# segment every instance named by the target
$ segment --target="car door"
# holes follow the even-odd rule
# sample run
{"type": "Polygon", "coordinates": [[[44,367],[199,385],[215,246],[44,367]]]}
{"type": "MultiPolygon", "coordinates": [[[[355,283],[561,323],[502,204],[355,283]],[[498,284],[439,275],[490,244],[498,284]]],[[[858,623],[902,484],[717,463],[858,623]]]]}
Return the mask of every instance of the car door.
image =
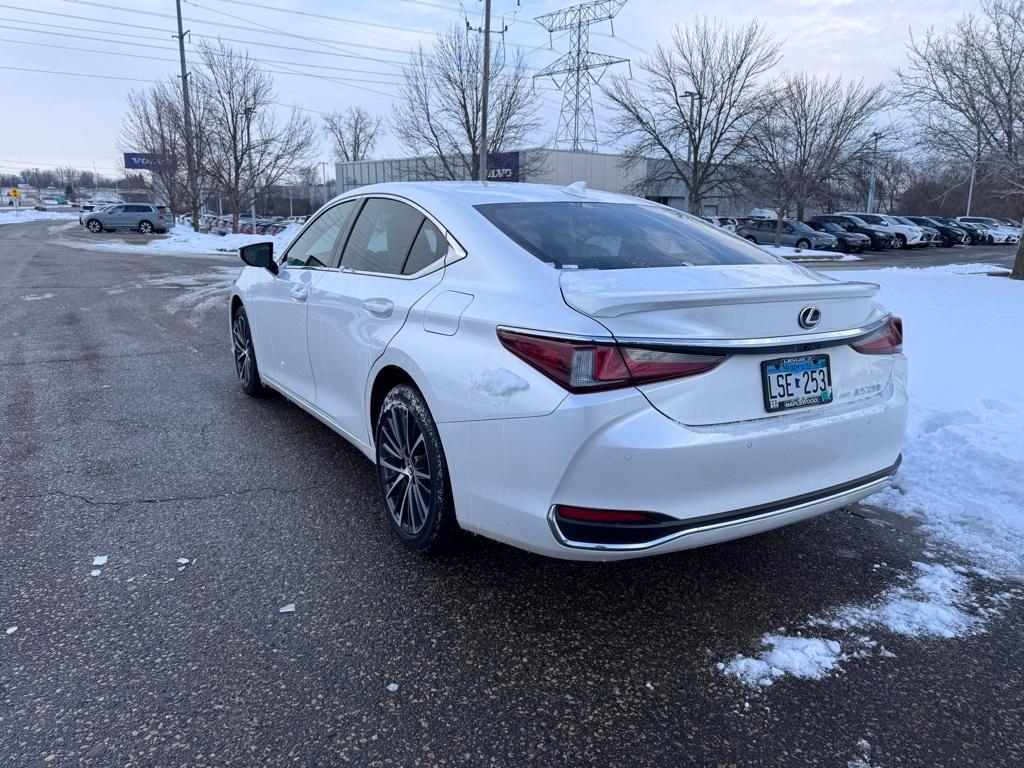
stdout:
{"type": "Polygon", "coordinates": [[[105,228],[115,229],[125,226],[125,205],[115,205],[101,212],[100,217],[105,228]]]}
{"type": "Polygon", "coordinates": [[[345,201],[323,209],[287,248],[279,262],[279,271],[276,276],[265,271],[249,293],[250,316],[257,359],[262,373],[275,384],[308,403],[314,404],[316,382],[312,370],[307,342],[307,303],[313,289],[335,262],[342,235],[346,232],[355,206],[352,201],[345,201]]]}
{"type": "Polygon", "coordinates": [[[342,251],[340,270],[328,274],[314,286],[309,303],[309,346],[317,383],[317,406],[354,440],[366,444],[370,442],[365,392],[371,368],[403,325],[412,305],[442,280],[444,262],[450,246],[444,230],[419,209],[403,201],[386,197],[365,198],[342,251]]]}

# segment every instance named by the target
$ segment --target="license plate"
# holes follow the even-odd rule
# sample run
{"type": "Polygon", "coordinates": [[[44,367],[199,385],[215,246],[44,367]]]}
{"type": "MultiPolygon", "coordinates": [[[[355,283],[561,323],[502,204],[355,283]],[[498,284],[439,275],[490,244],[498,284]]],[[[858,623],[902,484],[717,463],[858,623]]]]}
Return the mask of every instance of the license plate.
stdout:
{"type": "Polygon", "coordinates": [[[824,354],[797,357],[781,358],[761,362],[763,384],[764,402],[767,412],[776,412],[796,408],[824,404],[832,401],[832,384],[829,357],[824,354]]]}

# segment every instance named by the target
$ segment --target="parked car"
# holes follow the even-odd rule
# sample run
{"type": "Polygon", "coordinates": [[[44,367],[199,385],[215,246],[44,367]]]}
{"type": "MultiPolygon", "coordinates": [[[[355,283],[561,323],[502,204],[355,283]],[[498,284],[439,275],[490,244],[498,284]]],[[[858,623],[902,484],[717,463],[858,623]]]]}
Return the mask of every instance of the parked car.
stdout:
{"type": "Polygon", "coordinates": [[[713,216],[708,217],[711,222],[724,229],[731,232],[736,232],[738,227],[738,222],[735,218],[720,216],[713,216]]]}
{"type": "MultiPolygon", "coordinates": [[[[803,249],[824,250],[838,250],[838,241],[836,237],[826,232],[817,231],[802,222],[793,220],[782,221],[781,245],[803,249]]],[[[760,220],[739,227],[735,233],[750,241],[763,245],[774,245],[776,241],[777,220],[760,220]]]]}
{"type": "Polygon", "coordinates": [[[360,187],[327,202],[279,255],[271,242],[242,247],[243,270],[230,291],[229,315],[235,367],[242,390],[253,396],[273,388],[330,426],[374,462],[385,517],[394,535],[413,551],[434,552],[460,527],[541,554],[569,559],[612,560],[668,552],[750,535],[845,506],[888,485],[899,464],[907,407],[901,321],[876,304],[877,285],[835,279],[787,262],[687,214],[640,199],[587,190],[579,183],[563,189],[533,184],[400,182],[360,187]]]}
{"type": "Polygon", "coordinates": [[[814,230],[831,234],[837,239],[839,250],[845,253],[856,254],[861,253],[871,246],[871,239],[866,235],[851,231],[848,231],[838,224],[830,222],[818,222],[813,220],[805,223],[814,230]]]}
{"type": "Polygon", "coordinates": [[[812,221],[824,223],[833,223],[843,227],[846,231],[860,233],[870,238],[872,250],[882,250],[895,247],[895,243],[892,233],[881,228],[872,226],[855,215],[841,214],[822,214],[812,218],[812,221]]]}
{"type": "Polygon", "coordinates": [[[924,231],[917,226],[901,224],[884,215],[864,212],[839,212],[851,215],[855,215],[870,225],[882,228],[891,233],[896,247],[903,249],[923,243],[924,231]]]}
{"type": "Polygon", "coordinates": [[[913,223],[923,227],[930,227],[935,229],[938,233],[939,243],[944,247],[950,247],[954,245],[966,244],[970,244],[970,237],[966,230],[962,228],[945,224],[932,217],[911,216],[906,218],[913,223]]]}
{"type": "Polygon", "coordinates": [[[895,215],[887,215],[885,218],[891,222],[916,227],[922,230],[923,234],[919,247],[935,247],[941,244],[942,240],[941,234],[935,226],[928,224],[920,224],[913,221],[907,217],[895,215]]]}
{"type": "Polygon", "coordinates": [[[969,244],[973,245],[982,244],[987,244],[989,241],[989,234],[987,229],[979,225],[966,222],[961,222],[953,218],[933,215],[928,218],[944,225],[961,229],[967,233],[969,238],[969,244]]]}
{"type": "Polygon", "coordinates": [[[133,229],[145,234],[156,232],[165,232],[173,222],[169,216],[152,204],[133,203],[110,205],[102,209],[80,214],[79,220],[92,234],[121,229],[133,229]]]}
{"type": "Polygon", "coordinates": [[[993,244],[1014,244],[1019,241],[1020,233],[1019,229],[1007,226],[994,218],[984,217],[958,217],[958,222],[974,224],[984,227],[987,231],[989,236],[989,242],[993,244]]]}
{"type": "Polygon", "coordinates": [[[1019,232],[1022,226],[1021,222],[1012,219],[1006,218],[999,218],[996,220],[1007,226],[1017,230],[1019,232]]]}

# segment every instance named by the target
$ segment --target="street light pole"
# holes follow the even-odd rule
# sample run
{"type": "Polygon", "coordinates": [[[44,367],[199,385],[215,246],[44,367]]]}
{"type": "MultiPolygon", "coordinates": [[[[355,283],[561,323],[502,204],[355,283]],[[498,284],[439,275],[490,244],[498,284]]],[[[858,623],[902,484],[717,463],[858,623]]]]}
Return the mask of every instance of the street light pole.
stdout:
{"type": "Polygon", "coordinates": [[[875,132],[871,134],[874,140],[872,159],[872,165],[869,184],[867,207],[867,213],[873,213],[877,165],[877,150],[880,133],[875,132]]]}

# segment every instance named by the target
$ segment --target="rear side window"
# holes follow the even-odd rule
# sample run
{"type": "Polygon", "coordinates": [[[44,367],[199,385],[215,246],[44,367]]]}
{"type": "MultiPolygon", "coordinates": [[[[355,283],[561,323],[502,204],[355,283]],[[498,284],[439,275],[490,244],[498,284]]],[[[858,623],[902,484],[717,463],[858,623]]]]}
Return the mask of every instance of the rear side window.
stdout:
{"type": "Polygon", "coordinates": [[[151,213],[152,209],[148,206],[144,205],[127,205],[125,211],[132,213],[151,213]]]}
{"type": "Polygon", "coordinates": [[[444,257],[448,250],[448,243],[439,230],[431,221],[425,219],[422,224],[406,260],[402,273],[408,275],[415,273],[444,257]]]}
{"type": "Polygon", "coordinates": [[[353,270],[389,274],[402,274],[404,264],[425,217],[413,208],[396,200],[381,198],[371,198],[366,202],[353,228],[342,257],[342,265],[353,270]]]}
{"type": "Polygon", "coordinates": [[[477,205],[476,209],[503,233],[537,258],[559,269],[614,269],[745,264],[775,264],[779,261],[757,247],[717,227],[710,227],[699,220],[664,208],[641,204],[574,202],[534,202],[530,203],[500,203],[477,205]]]}

